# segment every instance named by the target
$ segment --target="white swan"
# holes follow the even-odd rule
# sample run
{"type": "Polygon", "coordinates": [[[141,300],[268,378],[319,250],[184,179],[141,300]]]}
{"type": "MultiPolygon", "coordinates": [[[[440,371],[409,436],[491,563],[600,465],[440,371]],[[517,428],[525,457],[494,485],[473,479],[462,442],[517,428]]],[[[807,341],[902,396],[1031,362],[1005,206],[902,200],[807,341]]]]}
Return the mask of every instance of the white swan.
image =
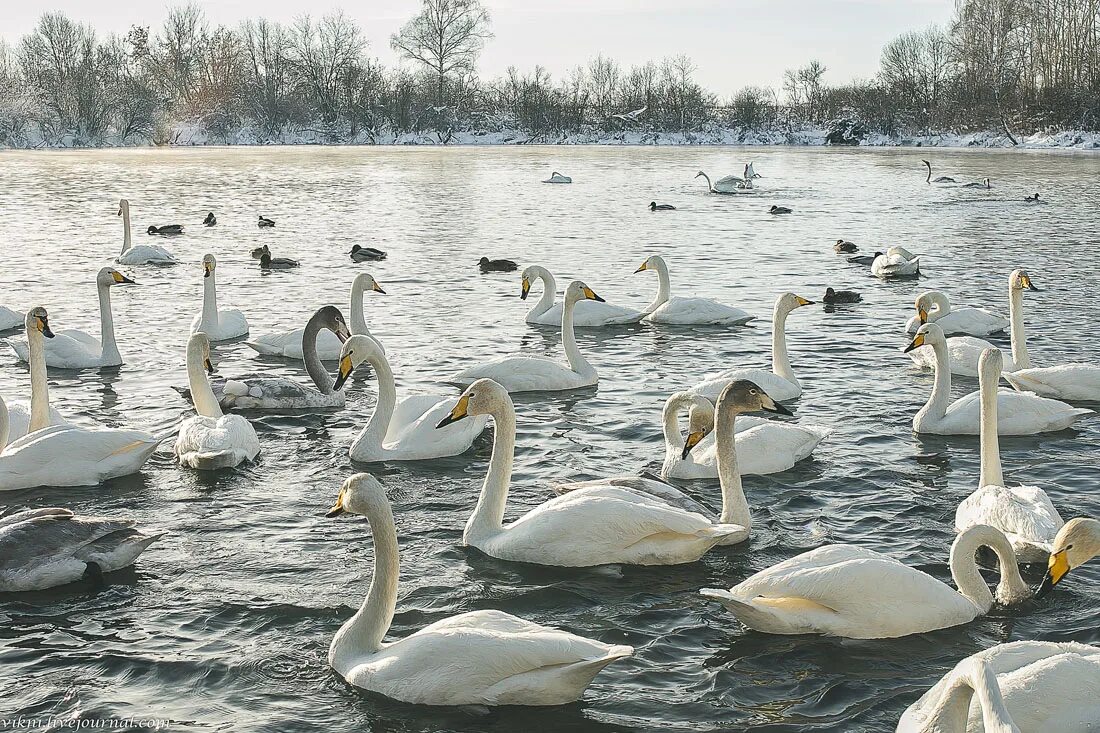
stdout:
{"type": "Polygon", "coordinates": [[[706,181],[710,193],[719,194],[732,194],[749,193],[753,192],[753,185],[751,180],[746,180],[734,174],[729,175],[722,178],[712,184],[711,180],[705,172],[700,171],[696,174],[695,178],[702,176],[706,181]]]}
{"type": "Polygon", "coordinates": [[[343,407],[345,403],[345,395],[342,389],[337,388],[318,356],[316,346],[319,334],[325,329],[336,336],[340,341],[346,341],[351,334],[339,309],[333,306],[323,306],[308,321],[303,335],[305,368],[312,382],[312,386],[284,377],[251,376],[227,379],[219,402],[224,409],[244,409],[269,410],[343,407]]]}
{"type": "Polygon", "coordinates": [[[561,174],[555,171],[554,170],[550,178],[543,180],[544,183],[567,184],[572,183],[572,178],[561,174]]]}
{"type": "Polygon", "coordinates": [[[0,331],[14,330],[23,327],[25,318],[25,314],[13,310],[4,306],[0,306],[0,331]]]}
{"type": "Polygon", "coordinates": [[[1086,517],[1077,517],[1066,523],[1059,531],[1053,543],[1052,550],[1048,560],[1048,571],[1036,595],[1040,597],[1044,596],[1063,580],[1070,571],[1084,564],[1100,554],[1100,520],[1086,517]]]}
{"type": "Polygon", "coordinates": [[[979,308],[969,306],[953,309],[946,294],[940,291],[933,290],[922,293],[916,298],[915,305],[918,314],[907,321],[906,328],[908,333],[915,333],[922,323],[933,322],[940,326],[947,336],[961,334],[980,337],[987,336],[1003,331],[1010,326],[1009,320],[979,308]]]}
{"type": "Polygon", "coordinates": [[[129,265],[142,265],[146,264],[165,265],[177,264],[178,262],[165,248],[155,245],[142,245],[132,246],[129,202],[125,199],[120,199],[118,215],[123,217],[124,231],[124,243],[120,254],[115,260],[118,264],[129,265]]]}
{"type": "MultiPolygon", "coordinates": [[[[555,303],[556,289],[556,279],[547,269],[537,265],[533,265],[525,268],[522,274],[521,287],[521,299],[526,300],[529,294],[532,280],[537,278],[542,281],[543,291],[539,300],[526,315],[525,320],[528,324],[547,325],[559,325],[562,320],[562,304],[555,303]]],[[[574,327],[597,327],[638,323],[646,314],[643,312],[609,304],[603,301],[586,299],[577,303],[574,308],[573,319],[574,327]]]]}
{"type": "MultiPolygon", "coordinates": [[[[947,362],[950,373],[954,375],[970,377],[977,377],[979,372],[978,367],[978,362],[982,353],[987,349],[996,348],[993,344],[983,339],[969,336],[946,337],[947,362]]],[[[916,366],[922,369],[936,369],[935,351],[928,349],[916,349],[907,353],[916,366]]],[[[1015,365],[1010,356],[1005,358],[1003,371],[1008,372],[1015,369],[1015,365]]]]}
{"type": "MultiPolygon", "coordinates": [[[[933,388],[927,403],[913,417],[913,430],[918,433],[978,435],[980,423],[980,404],[978,391],[950,402],[951,376],[947,361],[946,338],[938,325],[930,323],[921,327],[905,352],[927,345],[935,351],[935,376],[933,388]]],[[[1091,410],[1073,407],[1063,402],[1026,393],[1002,390],[998,394],[998,432],[1003,435],[1025,435],[1066,429],[1083,415],[1092,414],[1091,410]]]]}
{"type": "Polygon", "coordinates": [[[43,337],[53,339],[54,335],[48,324],[48,317],[44,308],[29,310],[24,317],[25,330],[27,335],[28,359],[31,382],[30,400],[13,401],[6,405],[8,428],[6,439],[0,442],[0,450],[9,441],[14,441],[25,436],[28,432],[40,430],[51,425],[64,425],[69,423],[61,413],[49,405],[47,379],[43,337]],[[30,344],[37,344],[39,352],[34,352],[30,344]]]}
{"type": "Polygon", "coordinates": [[[871,271],[873,275],[884,279],[892,277],[903,277],[919,275],[919,263],[920,255],[914,255],[901,247],[891,247],[884,253],[877,255],[871,263],[871,271]]]}
{"type": "Polygon", "coordinates": [[[547,501],[508,525],[503,523],[514,457],[517,418],[507,389],[489,379],[480,379],[466,389],[449,415],[438,424],[441,428],[469,416],[490,415],[495,423],[492,457],[479,500],[464,530],[463,542],[491,556],[506,560],[557,566],[582,567],[613,563],[649,565],[677,564],[696,561],[709,549],[733,536],[747,536],[747,528],[734,524],[715,524],[702,515],[680,509],[646,494],[613,484],[596,482],[547,501]]]}
{"type": "Polygon", "coordinates": [[[260,446],[257,434],[249,421],[239,415],[224,415],[210,385],[206,372],[214,370],[210,360],[210,339],[202,331],[191,334],[187,347],[187,367],[190,392],[197,415],[186,419],[181,423],[174,448],[175,455],[182,466],[203,470],[214,470],[234,467],[245,461],[251,461],[259,452],[260,446]]]}
{"type": "Polygon", "coordinates": [[[898,733],[1093,733],[1100,716],[1100,648],[1072,642],[1019,641],[995,646],[964,659],[903,713],[896,729],[898,733]]]}
{"type": "MultiPolygon", "coordinates": [[[[278,356],[295,359],[303,359],[303,327],[290,330],[261,335],[244,343],[260,354],[278,356]]],[[[385,290],[369,273],[361,273],[353,280],[350,296],[350,330],[352,335],[372,335],[367,325],[364,315],[364,293],[368,291],[385,294],[385,290]]],[[[322,331],[317,340],[316,349],[320,359],[330,361],[339,359],[343,344],[332,332],[322,331]]]]}
{"type": "Polygon", "coordinates": [[[645,310],[645,321],[673,325],[742,325],[755,318],[744,310],[722,304],[712,299],[699,297],[671,297],[669,271],[665,261],[660,255],[652,255],[638,267],[635,273],[650,270],[657,272],[659,283],[658,290],[654,299],[645,310]]]}
{"type": "Polygon", "coordinates": [[[345,513],[367,516],[374,544],[374,571],[368,592],[358,611],[340,627],[329,647],[328,664],[348,683],[404,702],[427,705],[558,705],[578,700],[591,680],[608,664],[633,654],[631,646],[604,644],[494,610],[479,610],[445,618],[394,642],[383,643],[396,609],[399,575],[399,548],[393,513],[382,486],[369,474],[356,474],[345,481],[335,504],[326,516],[335,517],[345,513]]]}
{"type": "Polygon", "coordinates": [[[828,545],[797,556],[757,573],[729,590],[703,588],[700,593],[723,604],[745,627],[772,634],[820,634],[859,639],[893,638],[965,624],[990,612],[995,600],[979,570],[974,554],[982,545],[991,548],[998,556],[1001,578],[997,588],[996,601],[1007,606],[1020,602],[1032,595],[1021,577],[1012,547],[1001,531],[978,524],[959,534],[951,547],[950,569],[958,591],[931,576],[880,553],[852,545],[828,545]]]}
{"type": "MultiPolygon", "coordinates": [[[[116,344],[110,294],[110,288],[117,284],[134,284],[134,281],[112,268],[102,268],[96,278],[100,315],[100,330],[102,341],[83,331],[75,329],[65,329],[55,332],[54,337],[45,343],[45,359],[47,366],[66,369],[77,369],[116,366],[124,363],[116,344]]],[[[27,361],[29,357],[28,341],[13,339],[10,343],[21,361],[27,361]]]]}
{"type": "Polygon", "coordinates": [[[1015,269],[1010,275],[1009,286],[1010,300],[1011,344],[1016,367],[1012,374],[1005,374],[1005,379],[1015,388],[1022,391],[1031,391],[1042,396],[1067,400],[1079,400],[1100,401],[1100,364],[1071,363],[1050,367],[1032,368],[1024,331],[1022,304],[1024,289],[1039,290],[1032,284],[1027,272],[1015,269]]]}
{"type": "Polygon", "coordinates": [[[86,576],[94,577],[130,566],[145,549],[162,535],[158,534],[148,535],[134,528],[134,520],[116,520],[103,517],[78,517],[70,510],[62,508],[43,508],[23,511],[0,517],[0,592],[16,592],[42,590],[77,581],[86,576]]]}
{"type": "Polygon", "coordinates": [[[792,368],[786,344],[785,327],[787,316],[797,308],[814,303],[792,293],[785,293],[777,298],[773,311],[772,356],[772,371],[755,368],[735,368],[711,377],[693,386],[689,391],[714,400],[725,386],[733,379],[746,379],[754,382],[760,386],[774,399],[782,401],[795,399],[801,396],[802,388],[792,368]]]}
{"type": "Polygon", "coordinates": [[[1037,486],[1006,487],[1001,468],[997,427],[998,385],[1001,374],[1001,351],[989,348],[982,356],[980,363],[980,473],[977,491],[961,502],[956,511],[955,526],[957,531],[964,531],[971,526],[981,524],[992,526],[1005,534],[1021,562],[1031,563],[1046,561],[1057,533],[1064,523],[1045,492],[1037,486]]]}
{"type": "Polygon", "coordinates": [[[452,381],[466,386],[479,379],[491,378],[511,392],[538,391],[559,391],[591,386],[598,383],[598,374],[581,353],[575,339],[573,320],[574,306],[583,299],[602,301],[600,297],[581,281],[573,281],[566,289],[562,314],[562,341],[568,364],[564,365],[557,361],[542,357],[510,356],[469,367],[458,374],[452,381]]]}
{"type": "Polygon", "coordinates": [[[481,416],[466,422],[436,430],[436,424],[450,414],[454,399],[453,395],[413,394],[398,401],[393,371],[380,344],[369,336],[354,335],[345,343],[340,358],[336,388],[341,389],[355,368],[365,360],[372,366],[378,387],[378,397],[371,418],[349,448],[349,455],[353,460],[364,462],[392,460],[422,460],[462,454],[472,446],[473,442],[485,429],[488,418],[481,416]]]}
{"type": "Polygon", "coordinates": [[[193,318],[191,325],[191,333],[204,332],[213,342],[234,339],[248,334],[249,330],[248,322],[242,312],[236,309],[219,309],[217,303],[215,270],[217,266],[216,260],[212,254],[206,254],[203,258],[203,304],[201,313],[193,318]]]}

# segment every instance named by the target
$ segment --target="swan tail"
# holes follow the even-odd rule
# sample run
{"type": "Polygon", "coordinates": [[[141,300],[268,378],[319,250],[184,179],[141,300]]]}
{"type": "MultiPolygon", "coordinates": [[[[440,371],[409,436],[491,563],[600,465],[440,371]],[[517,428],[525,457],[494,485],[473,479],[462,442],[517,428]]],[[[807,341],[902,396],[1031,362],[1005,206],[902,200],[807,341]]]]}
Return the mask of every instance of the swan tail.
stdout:
{"type": "Polygon", "coordinates": [[[245,345],[257,352],[264,355],[282,355],[283,352],[281,348],[277,348],[261,341],[251,340],[245,340],[245,345]]]}
{"type": "Polygon", "coordinates": [[[483,699],[489,704],[557,705],[576,701],[582,696],[585,689],[603,668],[616,661],[630,656],[635,652],[631,646],[616,645],[608,648],[604,654],[598,657],[579,660],[575,662],[543,666],[505,678],[486,690],[483,699]]]}
{"type": "Polygon", "coordinates": [[[739,600],[729,590],[709,588],[703,588],[698,592],[704,597],[712,599],[721,604],[745,626],[754,629],[769,629],[776,625],[775,615],[768,610],[757,607],[739,600]]]}

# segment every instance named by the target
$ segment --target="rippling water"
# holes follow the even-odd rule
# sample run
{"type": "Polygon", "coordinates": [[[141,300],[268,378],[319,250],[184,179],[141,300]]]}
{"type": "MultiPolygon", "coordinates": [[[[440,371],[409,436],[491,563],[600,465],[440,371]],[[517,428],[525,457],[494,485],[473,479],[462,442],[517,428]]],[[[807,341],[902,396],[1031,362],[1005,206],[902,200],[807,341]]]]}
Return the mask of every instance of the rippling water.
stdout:
{"type": "MultiPolygon", "coordinates": [[[[0,596],[0,715],[169,718],[196,730],[624,730],[892,731],[901,711],[960,658],[999,642],[1024,639],[1099,641],[1100,562],[1076,572],[1051,597],[956,628],[892,641],[852,641],[747,634],[722,608],[696,595],[701,586],[729,586],[782,559],[829,542],[850,542],[886,552],[947,582],[954,507],[977,486],[977,438],[917,438],[909,428],[932,383],[900,352],[913,297],[925,288],[943,288],[956,300],[1007,312],[1007,273],[1024,266],[1044,292],[1027,294],[1024,308],[1035,362],[1096,361],[1100,157],[1080,154],[935,151],[937,173],[994,181],[992,192],[925,186],[921,151],[548,148],[496,149],[297,148],[0,153],[1,303],[11,306],[47,305],[53,326],[98,329],[94,274],[122,245],[117,198],[131,199],[137,244],[148,224],[185,223],[188,234],[164,242],[185,264],[171,268],[123,268],[141,284],[112,289],[123,367],[97,372],[50,371],[51,396],[62,411],[90,421],[165,429],[189,412],[171,386],[184,384],[183,348],[190,319],[201,309],[201,255],[216,254],[220,301],[244,309],[256,334],[300,325],[322,303],[346,304],[354,274],[370,270],[389,294],[367,297],[367,322],[386,345],[401,391],[436,386],[468,363],[514,351],[561,356],[558,332],[526,326],[517,273],[480,276],[475,263],[483,255],[546,265],[563,285],[579,276],[610,302],[641,307],[653,296],[655,277],[631,273],[648,254],[662,253],[670,264],[674,293],[714,296],[758,315],[756,328],[635,328],[579,333],[580,346],[601,373],[599,390],[518,397],[519,433],[510,518],[546,499],[550,482],[659,468],[662,452],[659,416],[666,395],[724,367],[767,363],[772,300],[786,289],[818,301],[826,286],[859,289],[865,302],[830,312],[820,306],[799,309],[787,323],[792,359],[806,389],[795,418],[835,429],[811,459],[782,474],[744,480],[755,523],[751,540],[684,566],[585,570],[541,568],[498,561],[460,547],[462,527],[476,500],[492,444],[487,433],[466,456],[430,462],[353,467],[346,449],[373,409],[374,383],[358,373],[342,412],[255,418],[263,449],[257,465],[213,476],[178,469],[164,447],[140,474],[88,489],[44,489],[3,494],[0,507],[67,505],[78,511],[127,516],[170,533],[99,592],[79,584],[40,593],[0,596]],[[393,501],[403,553],[401,592],[392,639],[456,612],[493,607],[608,642],[633,644],[637,655],[602,672],[580,703],[555,709],[439,710],[398,704],[346,686],[326,665],[327,644],[367,591],[373,557],[366,521],[322,518],[348,473],[367,468],[383,478],[393,501]],[[927,254],[920,282],[881,283],[831,251],[837,237],[853,239],[867,252],[896,243],[927,254]],[[765,178],[756,197],[709,197],[693,174],[737,172],[749,156],[765,178]],[[263,275],[247,253],[260,243],[303,263],[296,271],[263,275]],[[352,264],[344,254],[355,242],[388,250],[385,263],[352,264]],[[539,185],[552,168],[574,176],[573,186],[539,185]],[[652,199],[680,207],[675,213],[650,214],[652,199]],[[1021,199],[1037,189],[1049,203],[1028,206],[1021,199]],[[789,217],[765,214],[771,203],[790,205],[789,217]],[[277,220],[274,231],[255,227],[258,213],[277,220]],[[209,209],[219,216],[216,229],[198,225],[209,209]]],[[[1063,516],[1098,515],[1100,421],[1092,418],[1069,432],[1000,441],[1007,480],[1044,486],[1063,516]]],[[[259,370],[305,378],[294,363],[261,358],[236,342],[215,349],[223,375],[259,370]]],[[[27,396],[27,370],[7,351],[0,377],[4,397],[27,396]]],[[[720,502],[716,480],[686,484],[713,504],[720,502]]],[[[976,380],[957,379],[956,395],[977,388],[976,380]]]]}

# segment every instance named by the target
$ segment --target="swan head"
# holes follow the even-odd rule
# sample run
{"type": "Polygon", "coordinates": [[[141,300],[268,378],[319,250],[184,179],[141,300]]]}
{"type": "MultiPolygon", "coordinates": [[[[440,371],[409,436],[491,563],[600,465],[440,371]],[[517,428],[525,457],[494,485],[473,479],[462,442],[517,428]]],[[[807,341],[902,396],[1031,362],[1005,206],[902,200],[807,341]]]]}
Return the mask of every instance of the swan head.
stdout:
{"type": "Polygon", "coordinates": [[[204,277],[205,278],[212,276],[216,269],[217,263],[215,257],[210,253],[203,255],[202,262],[204,277]]]}
{"type": "Polygon", "coordinates": [[[707,173],[706,175],[704,171],[698,171],[694,178],[697,178],[701,176],[703,177],[707,177],[707,173]]]}
{"type": "Polygon", "coordinates": [[[792,293],[788,292],[780,295],[776,302],[776,311],[789,313],[795,309],[803,306],[815,304],[814,302],[792,293]]]}
{"type": "Polygon", "coordinates": [[[663,268],[667,270],[667,266],[663,259],[660,255],[652,255],[645,260],[635,271],[636,273],[648,270],[655,270],[659,271],[663,268]]]}
{"type": "Polygon", "coordinates": [[[565,301],[575,303],[584,300],[592,300],[600,302],[605,302],[605,300],[597,294],[588,286],[584,283],[580,281],[572,281],[566,289],[565,294],[565,301]]]}
{"type": "Polygon", "coordinates": [[[719,420],[724,415],[758,411],[764,411],[787,415],[793,414],[787,408],[773,399],[760,387],[755,383],[749,380],[733,380],[721,393],[716,405],[716,409],[719,420]]]}
{"type": "Polygon", "coordinates": [[[935,307],[938,315],[942,316],[950,311],[949,301],[946,295],[940,291],[928,291],[919,295],[915,301],[915,305],[920,323],[925,323],[929,322],[929,313],[935,307]]]}
{"type": "Polygon", "coordinates": [[[38,332],[48,338],[53,338],[54,334],[50,328],[48,318],[48,313],[44,307],[39,306],[30,309],[25,316],[25,327],[28,333],[32,331],[38,332]]]}
{"type": "Polygon", "coordinates": [[[345,343],[350,339],[352,335],[340,310],[336,306],[326,305],[319,309],[310,320],[319,320],[320,325],[332,331],[337,337],[341,344],[345,343]]]}
{"type": "MultiPolygon", "coordinates": [[[[369,336],[360,334],[349,336],[343,344],[340,355],[337,378],[334,385],[334,390],[340,390],[350,377],[355,368],[364,361],[369,360],[375,361],[385,358],[381,345],[373,338],[369,336]]],[[[337,309],[337,313],[342,322],[343,318],[337,309]]]]}
{"type": "Polygon", "coordinates": [[[978,371],[980,376],[983,380],[988,379],[992,380],[992,383],[996,384],[1003,370],[1003,355],[999,348],[987,348],[981,353],[978,363],[978,371]]]}
{"type": "Polygon", "coordinates": [[[353,291],[363,292],[368,290],[386,295],[386,292],[379,283],[375,280],[373,276],[367,273],[358,274],[353,282],[353,291]]]}
{"type": "Polygon", "coordinates": [[[192,359],[200,360],[203,367],[209,374],[213,374],[215,370],[210,358],[211,353],[209,336],[205,332],[197,331],[189,337],[187,350],[189,362],[192,359]]]}
{"type": "Polygon", "coordinates": [[[97,275],[97,285],[104,287],[109,287],[118,284],[136,284],[135,281],[125,276],[113,268],[106,267],[101,269],[97,275]]]}
{"type": "Polygon", "coordinates": [[[124,212],[128,212],[129,208],[129,201],[123,197],[119,202],[119,208],[116,216],[123,216],[124,212]]]}
{"type": "Polygon", "coordinates": [[[910,343],[904,348],[903,353],[907,353],[915,349],[925,345],[946,345],[946,339],[942,328],[934,323],[925,323],[917,330],[916,334],[910,343]]]}
{"type": "Polygon", "coordinates": [[[691,450],[703,440],[714,429],[715,412],[714,405],[707,399],[699,395],[684,394],[673,396],[672,400],[682,395],[690,404],[688,426],[688,432],[681,458],[686,460],[691,450]]]}
{"type": "Polygon", "coordinates": [[[470,416],[489,415],[496,413],[505,407],[510,410],[514,410],[511,398],[507,391],[503,386],[491,379],[483,378],[477,380],[466,388],[449,414],[436,425],[437,430],[470,416]]]}
{"type": "Polygon", "coordinates": [[[1052,551],[1048,559],[1048,569],[1043,581],[1036,593],[1036,597],[1042,597],[1049,593],[1069,572],[1100,554],[1100,520],[1078,517],[1067,522],[1058,533],[1052,546],[1052,551]]]}
{"type": "Polygon", "coordinates": [[[1035,291],[1041,290],[1033,284],[1027,272],[1022,269],[1016,269],[1010,275],[1010,287],[1012,291],[1021,291],[1027,289],[1035,291]]]}
{"type": "Polygon", "coordinates": [[[325,516],[329,518],[333,518],[346,514],[369,515],[375,507],[389,504],[385,489],[377,479],[368,473],[358,473],[346,479],[342,485],[334,505],[328,511],[325,516]]]}

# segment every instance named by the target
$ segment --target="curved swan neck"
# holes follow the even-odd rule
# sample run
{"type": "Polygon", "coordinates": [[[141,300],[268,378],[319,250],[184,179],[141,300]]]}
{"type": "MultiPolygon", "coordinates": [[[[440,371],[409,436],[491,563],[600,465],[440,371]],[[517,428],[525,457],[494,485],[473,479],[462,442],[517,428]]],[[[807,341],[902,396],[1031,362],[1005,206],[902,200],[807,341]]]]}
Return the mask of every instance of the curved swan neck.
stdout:
{"type": "Polygon", "coordinates": [[[789,308],[784,307],[782,303],[777,302],[774,309],[773,320],[772,349],[772,370],[776,375],[785,379],[795,385],[799,384],[791,365],[787,349],[785,334],[785,323],[790,312],[789,308]]]}
{"type": "Polygon", "coordinates": [[[645,310],[646,314],[652,313],[658,308],[669,300],[670,296],[670,278],[667,265],[662,259],[656,258],[652,267],[656,272],[658,276],[658,289],[654,299],[645,310]]]}
{"type": "Polygon", "coordinates": [[[203,278],[203,285],[204,289],[202,315],[200,321],[200,329],[205,330],[216,328],[219,323],[216,290],[215,272],[211,271],[208,275],[203,278]]]}
{"type": "Polygon", "coordinates": [[[530,269],[533,274],[542,281],[543,291],[538,302],[528,311],[527,318],[534,318],[545,313],[553,307],[556,295],[556,281],[553,275],[547,269],[540,267],[530,269]]]}
{"type": "Polygon", "coordinates": [[[1019,733],[1006,707],[995,673],[985,660],[971,659],[961,663],[951,673],[950,681],[936,705],[923,722],[922,731],[938,731],[942,733],[966,733],[972,699],[977,693],[983,720],[984,730],[988,733],[1019,733]]]}
{"type": "Polygon", "coordinates": [[[356,440],[356,444],[364,444],[381,451],[395,409],[397,398],[394,375],[387,358],[383,353],[377,351],[368,355],[367,359],[375,373],[378,392],[375,408],[368,422],[356,440]]]}
{"type": "Polygon", "coordinates": [[[224,416],[221,408],[212,390],[204,365],[205,357],[202,343],[193,341],[188,344],[187,355],[187,367],[189,386],[193,404],[197,413],[205,417],[218,418],[224,416]]]}
{"type": "Polygon", "coordinates": [[[1031,365],[1029,354],[1027,348],[1024,329],[1022,304],[1023,300],[1023,290],[1014,288],[1010,281],[1010,307],[1009,311],[1010,319],[1010,331],[1011,347],[1014,363],[1017,370],[1030,369],[1031,365]]]}
{"type": "Polygon", "coordinates": [[[1000,374],[999,369],[996,374],[980,374],[980,467],[979,488],[990,485],[1005,486],[999,454],[998,417],[998,385],[1000,374]]]}
{"type": "Polygon", "coordinates": [[[364,296],[365,284],[358,277],[353,283],[350,296],[350,330],[353,335],[369,335],[369,330],[366,323],[364,312],[364,296]]]}
{"type": "Polygon", "coordinates": [[[110,288],[107,284],[99,284],[98,289],[98,296],[100,312],[101,338],[101,358],[104,363],[121,362],[121,356],[117,347],[113,319],[113,313],[111,301],[110,288]]]}
{"type": "Polygon", "coordinates": [[[51,425],[49,395],[45,356],[44,335],[36,328],[27,328],[28,348],[28,363],[31,379],[30,418],[28,428],[28,433],[43,429],[51,425]]]}
{"type": "Polygon", "coordinates": [[[680,429],[679,420],[679,413],[689,401],[683,397],[671,397],[664,405],[662,414],[663,422],[663,432],[667,457],[680,459],[685,445],[685,441],[680,429]]]}
{"type": "Polygon", "coordinates": [[[120,255],[125,253],[132,247],[130,215],[129,207],[128,205],[122,208],[122,213],[124,228],[124,241],[120,255]]]}
{"type": "Polygon", "coordinates": [[[715,190],[711,181],[708,175],[704,172],[700,172],[703,176],[706,181],[709,191],[714,192],[715,190]]]}
{"type": "Polygon", "coordinates": [[[934,351],[935,360],[934,384],[930,397],[921,411],[927,416],[937,419],[944,417],[950,403],[951,377],[948,350],[945,342],[938,341],[930,344],[934,351]]]}
{"type": "Polygon", "coordinates": [[[562,341],[567,360],[571,370],[579,374],[591,374],[594,370],[579,350],[575,337],[574,324],[574,309],[577,302],[575,298],[566,297],[562,311],[562,341]]]}
{"type": "Polygon", "coordinates": [[[491,413],[494,423],[494,437],[492,454],[488,470],[478,502],[465,527],[464,541],[469,544],[486,537],[500,533],[503,529],[503,520],[513,466],[516,435],[516,417],[513,405],[509,397],[506,402],[491,413]]]}
{"type": "Polygon", "coordinates": [[[323,323],[325,316],[321,313],[315,313],[307,323],[303,331],[303,341],[302,345],[305,367],[307,372],[317,389],[323,394],[333,394],[334,381],[322,362],[317,351],[317,339],[322,328],[328,328],[323,323]]]}
{"type": "Polygon", "coordinates": [[[735,431],[735,421],[738,411],[733,405],[719,405],[715,423],[718,474],[722,493],[722,510],[719,522],[726,524],[736,524],[742,526],[747,530],[751,529],[751,514],[744,492],[737,462],[735,431]]]}
{"type": "Polygon", "coordinates": [[[981,546],[989,547],[998,557],[1000,581],[997,587],[997,597],[1002,600],[1017,600],[1029,594],[1028,588],[1021,577],[1016,556],[1008,540],[1002,532],[986,525],[975,525],[960,533],[952,545],[949,562],[952,576],[960,594],[972,602],[984,615],[993,607],[994,597],[979,571],[975,554],[981,546]]]}

